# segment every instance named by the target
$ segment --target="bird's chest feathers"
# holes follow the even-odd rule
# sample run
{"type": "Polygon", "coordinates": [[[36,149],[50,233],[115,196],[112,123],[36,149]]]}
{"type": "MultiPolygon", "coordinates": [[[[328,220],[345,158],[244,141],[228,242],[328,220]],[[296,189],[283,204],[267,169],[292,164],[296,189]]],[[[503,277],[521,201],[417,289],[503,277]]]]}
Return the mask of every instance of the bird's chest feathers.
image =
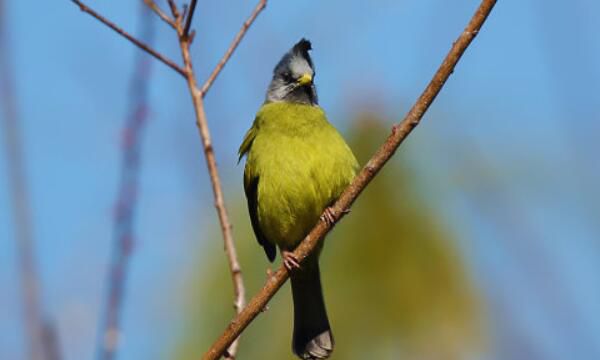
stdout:
{"type": "Polygon", "coordinates": [[[255,138],[247,160],[259,176],[258,191],[258,213],[260,222],[267,236],[283,246],[293,247],[317,221],[323,209],[338,195],[340,188],[336,165],[336,154],[338,145],[337,132],[327,122],[321,112],[302,116],[302,114],[290,114],[264,118],[255,138]],[[322,120],[318,115],[323,116],[322,120]]]}

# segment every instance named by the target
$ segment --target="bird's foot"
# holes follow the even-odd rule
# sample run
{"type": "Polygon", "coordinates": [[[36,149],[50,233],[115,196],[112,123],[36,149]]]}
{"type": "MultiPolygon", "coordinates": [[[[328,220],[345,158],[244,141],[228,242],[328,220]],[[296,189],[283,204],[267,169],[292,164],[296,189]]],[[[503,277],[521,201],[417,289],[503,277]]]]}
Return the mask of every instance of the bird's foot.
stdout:
{"type": "Polygon", "coordinates": [[[287,251],[281,251],[281,254],[283,259],[283,263],[287,270],[291,271],[295,269],[300,269],[300,264],[293,252],[287,251]]]}
{"type": "Polygon", "coordinates": [[[320,220],[328,224],[329,225],[331,225],[335,223],[335,210],[331,207],[326,207],[322,215],[320,216],[320,220]]]}

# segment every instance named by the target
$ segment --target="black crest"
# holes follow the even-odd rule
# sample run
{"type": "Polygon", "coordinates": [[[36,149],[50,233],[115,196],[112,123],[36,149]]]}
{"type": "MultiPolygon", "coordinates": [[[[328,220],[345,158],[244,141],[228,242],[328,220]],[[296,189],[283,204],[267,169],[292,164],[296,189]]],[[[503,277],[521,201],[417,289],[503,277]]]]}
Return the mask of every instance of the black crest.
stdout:
{"type": "Polygon", "coordinates": [[[308,62],[311,67],[313,67],[312,59],[311,58],[308,51],[312,50],[311,42],[310,41],[305,39],[306,38],[302,38],[298,43],[294,45],[291,52],[296,55],[305,58],[308,62]]]}
{"type": "Polygon", "coordinates": [[[311,42],[303,38],[290,49],[286,52],[274,68],[272,81],[267,92],[267,102],[283,101],[306,104],[317,105],[318,101],[315,87],[313,82],[300,84],[299,80],[303,75],[308,74],[314,79],[316,73],[309,52],[312,49],[311,42]]]}

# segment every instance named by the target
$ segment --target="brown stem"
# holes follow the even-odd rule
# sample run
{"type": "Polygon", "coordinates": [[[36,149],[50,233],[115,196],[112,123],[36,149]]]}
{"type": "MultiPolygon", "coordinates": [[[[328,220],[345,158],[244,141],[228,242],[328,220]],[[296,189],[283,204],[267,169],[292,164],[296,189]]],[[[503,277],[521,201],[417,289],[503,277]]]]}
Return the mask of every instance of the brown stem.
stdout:
{"type": "Polygon", "coordinates": [[[176,20],[176,22],[180,20],[179,17],[180,15],[174,0],[167,0],[170,8],[173,15],[176,20]]]}
{"type": "Polygon", "coordinates": [[[185,70],[183,69],[173,61],[169,59],[141,41],[137,39],[119,27],[84,4],[78,0],[70,0],[74,3],[80,7],[81,11],[85,12],[96,18],[98,20],[103,23],[116,32],[127,39],[141,49],[145,51],[168,66],[170,67],[181,75],[185,77],[186,75],[185,70]]]}
{"type": "Polygon", "coordinates": [[[175,21],[168,16],[153,0],[144,0],[144,3],[153,11],[165,22],[170,25],[173,29],[176,29],[176,26],[175,21]]]}
{"type": "MultiPolygon", "coordinates": [[[[234,288],[234,306],[237,314],[241,313],[245,305],[245,290],[241,270],[233,240],[231,226],[225,206],[223,194],[203,104],[203,97],[206,93],[233,53],[250,26],[266,5],[266,0],[261,0],[234,39],[228,50],[215,68],[201,91],[198,87],[193,68],[189,49],[192,37],[188,36],[189,28],[196,4],[196,0],[192,1],[189,11],[189,15],[185,16],[186,10],[180,13],[174,1],[167,0],[174,19],[169,18],[152,0],[143,0],[159,17],[174,27],[177,32],[185,68],[183,69],[170,60],[158,53],[82,3],[78,0],[71,0],[85,12],[91,15],[144,50],[165,63],[186,78],[194,106],[196,117],[196,122],[203,145],[215,200],[215,204],[223,236],[234,288]],[[186,23],[182,25],[184,18],[186,23]]],[[[227,357],[234,360],[237,349],[237,340],[233,339],[229,347],[227,357]]]]}
{"type": "MultiPolygon", "coordinates": [[[[224,202],[213,150],[203,105],[203,98],[234,52],[248,30],[261,12],[266,6],[267,0],[260,0],[249,17],[244,23],[227,50],[203,85],[201,90],[198,90],[197,83],[193,71],[189,49],[191,39],[188,36],[189,26],[195,7],[195,0],[191,3],[185,29],[177,31],[180,35],[180,42],[182,53],[188,74],[188,84],[196,112],[196,121],[205,149],[205,154],[215,198],[215,203],[218,213],[234,289],[234,306],[236,314],[240,314],[245,305],[246,300],[245,289],[238,259],[224,202]]],[[[239,343],[236,338],[229,346],[224,356],[228,359],[235,359],[239,343]]],[[[171,9],[176,17],[177,9],[171,9]]]]}
{"type": "Polygon", "coordinates": [[[204,109],[202,94],[198,88],[192,66],[187,39],[182,37],[180,42],[186,70],[189,74],[187,79],[189,89],[195,109],[196,118],[196,122],[203,145],[208,168],[214,195],[215,205],[217,212],[225,245],[225,249],[228,259],[234,286],[236,314],[242,311],[245,304],[245,290],[241,272],[241,268],[237,259],[237,253],[233,242],[232,229],[225,206],[224,201],[221,184],[217,168],[214,152],[204,109]]]}
{"type": "MultiPolygon", "coordinates": [[[[226,208],[212,142],[204,108],[203,97],[203,92],[199,89],[193,68],[190,52],[190,44],[192,39],[184,35],[184,29],[181,24],[181,17],[177,22],[180,46],[185,69],[188,86],[194,107],[196,118],[196,122],[203,145],[207,165],[213,191],[215,204],[220,224],[226,252],[231,273],[234,291],[234,307],[238,315],[245,306],[245,289],[243,281],[242,273],[233,239],[232,228],[226,208]]],[[[227,350],[227,358],[234,359],[237,351],[237,339],[232,339],[227,350]]]]}
{"type": "MultiPolygon", "coordinates": [[[[391,134],[359,173],[333,206],[336,221],[340,219],[370,182],[393,155],[403,141],[417,125],[448,79],[462,55],[479,31],[495,4],[497,0],[483,0],[467,26],[457,39],[425,90],[401,122],[395,126],[391,134]]],[[[232,320],[224,332],[201,358],[205,360],[218,359],[232,342],[239,336],[250,323],[262,310],[287,279],[289,275],[286,269],[282,265],[268,280],[259,293],[251,299],[247,307],[232,320]]],[[[313,251],[319,241],[334,227],[325,222],[319,222],[300,244],[294,252],[295,257],[302,261],[313,251]]]]}
{"type": "Polygon", "coordinates": [[[183,33],[182,31],[183,36],[187,38],[189,35],[189,31],[193,17],[195,10],[197,0],[191,0],[191,1],[186,19],[185,24],[183,28],[183,33]]]}
{"type": "Polygon", "coordinates": [[[248,30],[260,13],[267,5],[267,0],[260,0],[247,20],[243,23],[242,27],[236,35],[232,42],[230,46],[213,70],[209,77],[203,85],[201,91],[203,97],[206,94],[221,71],[232,55],[248,30]]]}

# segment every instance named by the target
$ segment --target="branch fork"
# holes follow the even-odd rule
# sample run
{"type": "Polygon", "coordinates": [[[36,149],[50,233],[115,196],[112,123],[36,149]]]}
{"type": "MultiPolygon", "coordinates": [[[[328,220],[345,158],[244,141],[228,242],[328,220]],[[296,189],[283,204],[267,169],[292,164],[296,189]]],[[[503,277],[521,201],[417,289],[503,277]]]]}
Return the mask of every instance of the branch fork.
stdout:
{"type": "MultiPolygon", "coordinates": [[[[245,290],[241,270],[233,240],[232,228],[226,208],[221,184],[203,103],[203,98],[214,81],[232,55],[251,25],[266,6],[266,0],[260,0],[258,4],[235,37],[230,46],[201,88],[199,89],[193,68],[190,52],[190,47],[196,31],[190,29],[197,2],[197,0],[191,0],[189,7],[183,6],[181,13],[174,0],[167,0],[172,16],[167,15],[153,0],[144,0],[145,4],[161,19],[176,31],[184,66],[180,66],[170,59],[128,33],[78,0],[71,0],[83,11],[89,14],[134,44],[174,70],[186,79],[195,111],[196,123],[203,146],[213,191],[215,204],[231,273],[234,290],[234,308],[239,315],[245,305],[245,290]]],[[[238,345],[237,340],[233,339],[223,352],[227,351],[227,358],[234,360],[238,345]]]]}

